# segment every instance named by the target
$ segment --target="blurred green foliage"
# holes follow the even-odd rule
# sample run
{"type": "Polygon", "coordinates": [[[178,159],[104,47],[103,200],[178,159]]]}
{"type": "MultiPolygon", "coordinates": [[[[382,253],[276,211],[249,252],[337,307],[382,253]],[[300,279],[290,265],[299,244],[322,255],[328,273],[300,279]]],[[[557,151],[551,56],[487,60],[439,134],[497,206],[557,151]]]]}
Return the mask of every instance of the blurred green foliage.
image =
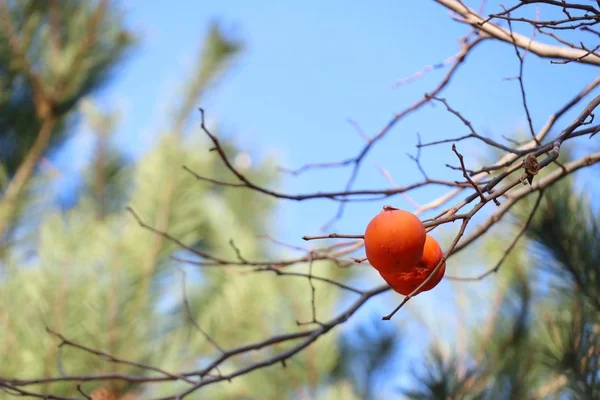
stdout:
{"type": "MultiPolygon", "coordinates": [[[[145,155],[127,163],[113,141],[120,112],[100,110],[92,100],[135,48],[137,37],[127,29],[115,2],[60,1],[8,1],[4,7],[0,39],[0,183],[4,189],[22,163],[42,125],[35,85],[39,83],[52,102],[58,122],[44,156],[60,148],[83,119],[95,133],[95,150],[81,175],[82,181],[75,203],[65,211],[47,193],[53,182],[52,174],[41,172],[32,178],[14,213],[12,229],[5,234],[0,258],[0,376],[25,379],[51,376],[106,373],[145,374],[137,367],[112,362],[69,346],[57,347],[59,342],[46,328],[59,332],[68,339],[125,359],[152,365],[173,372],[198,370],[221,351],[198,330],[199,325],[221,348],[230,349],[298,329],[296,318],[311,319],[310,287],[306,279],[232,268],[202,268],[173,260],[171,255],[191,256],[169,240],[142,228],[124,207],[131,206],[146,223],[177,238],[187,246],[227,259],[265,259],[274,253],[257,236],[273,224],[274,200],[253,192],[201,182],[182,170],[182,164],[206,177],[229,182],[234,178],[216,155],[206,150],[210,145],[198,128],[197,104],[226,74],[244,48],[244,43],[227,35],[217,23],[209,26],[191,74],[182,83],[181,95],[170,110],[168,125],[145,155]]],[[[547,190],[526,235],[494,277],[490,297],[491,311],[464,329],[464,351],[434,345],[413,370],[412,384],[398,389],[397,395],[410,399],[600,399],[598,376],[599,351],[600,217],[585,194],[577,192],[570,178],[547,190]],[[549,281],[551,290],[540,294],[541,279],[549,281]]],[[[383,383],[395,383],[403,349],[410,340],[395,324],[382,328],[378,316],[349,331],[332,330],[282,366],[278,364],[192,394],[189,398],[234,399],[384,399],[383,383]]],[[[534,194],[518,205],[506,223],[494,228],[502,234],[488,235],[469,257],[497,261],[533,210],[534,194]]],[[[83,383],[87,393],[99,387],[146,396],[170,395],[187,387],[183,381],[140,386],[119,381],[83,383]]],[[[338,289],[315,280],[318,320],[331,319],[343,297],[338,289]]],[[[239,167],[257,184],[277,185],[276,160],[269,159],[239,167]]],[[[226,374],[290,348],[292,342],[229,360],[217,372],[226,374]]],[[[29,390],[66,396],[78,396],[74,383],[55,382],[28,386],[29,390]]],[[[352,278],[353,272],[320,260],[312,266],[320,276],[338,280],[352,278]]],[[[224,141],[224,150],[230,155],[243,154],[233,142],[224,141]]],[[[571,155],[565,145],[559,162],[567,162],[571,155]]],[[[294,266],[290,271],[308,271],[306,263],[294,266]]],[[[13,398],[6,392],[0,392],[0,398],[13,398]]]]}
{"type": "MultiPolygon", "coordinates": [[[[135,47],[134,35],[125,28],[117,6],[88,1],[42,2],[8,2],[10,20],[31,64],[47,92],[55,96],[59,122],[47,151],[58,149],[70,135],[76,134],[74,121],[83,119],[96,134],[94,153],[82,174],[83,183],[75,203],[66,210],[45,199],[53,177],[37,173],[29,184],[28,196],[22,196],[14,229],[8,233],[2,258],[0,297],[0,376],[25,379],[51,376],[106,373],[145,374],[137,367],[114,363],[66,345],[58,351],[59,340],[45,331],[47,327],[78,343],[126,359],[177,372],[197,369],[208,359],[220,353],[197,329],[197,323],[224,349],[245,345],[279,333],[298,329],[295,315],[311,319],[310,288],[305,279],[282,277],[267,272],[244,274],[224,267],[203,269],[173,261],[169,256],[182,253],[178,245],[141,227],[125,208],[130,205],[146,223],[177,238],[187,246],[235,261],[237,256],[230,239],[245,259],[265,259],[268,249],[258,237],[272,222],[273,201],[256,193],[202,183],[182,169],[182,164],[207,177],[226,181],[234,179],[216,155],[207,151],[208,143],[199,129],[186,127],[189,120],[199,125],[197,106],[208,90],[217,84],[243,50],[243,43],[227,35],[217,23],[210,26],[190,76],[182,83],[183,92],[171,109],[169,128],[160,133],[151,150],[133,162],[125,162],[113,140],[119,113],[97,109],[91,95],[106,85],[111,74],[122,64],[123,56],[135,47]],[[85,42],[93,30],[93,43],[85,42]],[[191,315],[183,305],[187,298],[191,315]]],[[[0,41],[0,158],[8,180],[22,162],[41,125],[26,64],[16,62],[5,32],[0,41]]],[[[282,391],[291,395],[317,387],[337,360],[336,334],[329,334],[289,362],[286,369],[274,368],[253,373],[249,379],[205,389],[209,398],[280,398],[282,391]]],[[[89,393],[100,385],[120,393],[169,394],[186,386],[180,382],[142,388],[119,381],[85,383],[82,388],[89,393]]],[[[275,160],[269,159],[239,167],[257,184],[276,184],[275,160]]],[[[332,316],[339,293],[321,282],[315,282],[320,320],[332,316]]],[[[286,344],[233,360],[220,368],[222,374],[290,347],[286,344]]],[[[75,383],[57,383],[28,386],[29,390],[67,396],[78,396],[75,383]]],[[[343,278],[348,272],[316,261],[313,266],[325,277],[343,278]]],[[[227,139],[222,143],[227,154],[243,154],[227,139]]],[[[331,390],[348,392],[347,384],[331,390]]],[[[294,267],[306,273],[306,264],[294,267]]]]}
{"type": "MultiPolygon", "coordinates": [[[[468,337],[458,338],[469,343],[467,352],[446,351],[434,346],[424,365],[414,375],[414,386],[402,388],[402,393],[410,399],[600,399],[600,387],[598,379],[600,347],[600,318],[597,294],[600,290],[600,256],[599,233],[600,215],[594,208],[588,193],[577,190],[574,179],[571,175],[545,190],[541,201],[520,242],[508,257],[498,273],[490,276],[488,295],[493,308],[474,324],[470,324],[466,329],[468,337]]],[[[489,269],[500,258],[525,224],[532,211],[538,194],[534,193],[517,204],[504,221],[494,227],[486,236],[479,239],[479,251],[470,252],[469,257],[484,261],[489,269]]],[[[563,163],[572,160],[572,147],[564,145],[558,162],[563,163]]],[[[466,315],[482,305],[473,304],[465,310],[466,315]]],[[[536,179],[545,176],[549,171],[543,170],[536,179]]],[[[468,285],[472,283],[458,281],[456,285],[468,285]]]]}

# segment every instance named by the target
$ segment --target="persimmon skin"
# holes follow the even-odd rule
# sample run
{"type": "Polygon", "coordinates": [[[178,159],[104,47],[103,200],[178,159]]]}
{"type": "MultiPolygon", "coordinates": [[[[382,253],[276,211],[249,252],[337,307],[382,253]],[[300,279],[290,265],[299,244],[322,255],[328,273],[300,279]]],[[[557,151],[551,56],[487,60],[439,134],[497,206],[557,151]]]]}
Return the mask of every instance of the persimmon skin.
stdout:
{"type": "Polygon", "coordinates": [[[410,268],[418,263],[422,256],[426,238],[425,228],[419,219],[413,213],[390,207],[386,207],[371,220],[364,233],[365,250],[368,261],[374,268],[381,272],[403,271],[410,268]]]}
{"type": "MultiPolygon", "coordinates": [[[[411,268],[407,270],[390,272],[379,272],[382,277],[394,291],[406,296],[413,292],[429,275],[435,268],[443,258],[443,252],[437,240],[430,235],[427,234],[422,256],[420,261],[411,268]]],[[[435,275],[415,295],[432,289],[439,284],[445,273],[446,262],[445,261],[435,275]]]]}

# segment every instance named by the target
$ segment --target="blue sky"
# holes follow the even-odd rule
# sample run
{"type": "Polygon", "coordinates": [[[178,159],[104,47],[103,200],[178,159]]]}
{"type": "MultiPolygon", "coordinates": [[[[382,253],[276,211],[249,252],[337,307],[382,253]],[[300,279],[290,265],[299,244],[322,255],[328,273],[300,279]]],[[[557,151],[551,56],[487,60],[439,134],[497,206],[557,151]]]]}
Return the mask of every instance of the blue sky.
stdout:
{"type": "MultiPolygon", "coordinates": [[[[434,71],[420,81],[395,89],[390,86],[399,79],[411,75],[425,65],[439,62],[458,51],[457,36],[466,32],[465,28],[449,19],[446,11],[432,2],[421,2],[408,8],[399,2],[385,1],[369,5],[358,2],[306,2],[301,6],[271,2],[250,3],[241,1],[189,2],[182,6],[134,1],[125,3],[131,27],[142,33],[143,43],[109,91],[112,102],[125,105],[124,117],[118,133],[119,141],[133,154],[145,150],[168,116],[168,109],[195,58],[208,22],[215,18],[232,27],[247,44],[247,49],[226,81],[203,104],[210,118],[218,120],[223,134],[236,137],[240,145],[260,158],[273,151],[279,155],[284,166],[299,167],[305,163],[343,159],[356,154],[365,141],[346,120],[356,120],[369,136],[378,132],[395,113],[417,100],[438,81],[444,71],[434,71]]],[[[498,136],[525,124],[516,82],[501,79],[516,74],[518,63],[509,45],[488,44],[476,50],[449,90],[444,93],[452,106],[462,111],[478,129],[498,136]]],[[[462,124],[439,106],[414,114],[402,121],[365,161],[356,188],[376,188],[389,185],[374,166],[376,162],[388,169],[398,184],[406,184],[420,178],[415,165],[404,153],[415,151],[416,133],[420,133],[424,141],[463,135],[467,131],[462,124]]],[[[539,61],[530,56],[525,75],[535,126],[541,128],[547,114],[593,77],[591,68],[580,68],[575,76],[571,67],[550,66],[547,60],[539,61]],[[553,97],[546,96],[550,83],[560,83],[552,87],[553,97]],[[536,66],[545,65],[543,74],[536,66]]],[[[300,235],[315,232],[336,208],[330,200],[301,204],[287,203],[284,215],[289,221],[283,234],[288,240],[298,240],[300,235]],[[299,218],[300,210],[310,213],[315,218],[299,218]]],[[[298,179],[287,179],[285,189],[295,193],[342,189],[349,174],[347,170],[309,172],[298,179]]],[[[428,149],[423,156],[429,174],[450,180],[460,175],[443,167],[446,161],[455,162],[449,145],[428,149]]],[[[356,233],[383,204],[375,202],[348,207],[347,218],[335,229],[356,233]]],[[[422,190],[414,198],[419,202],[430,200],[434,194],[422,190]]],[[[468,157],[473,143],[463,142],[458,147],[468,157]]],[[[411,206],[399,197],[393,202],[402,208],[411,206]]]]}
{"type": "MultiPolygon", "coordinates": [[[[447,11],[431,1],[405,2],[387,0],[376,2],[321,1],[311,0],[300,3],[220,0],[208,2],[152,2],[132,0],[124,3],[128,24],[142,36],[141,45],[99,100],[101,104],[122,110],[123,118],[117,130],[117,141],[129,155],[139,155],[149,148],[168,117],[169,108],[196,57],[209,21],[219,19],[246,42],[246,48],[234,70],[202,105],[210,118],[218,121],[221,133],[237,139],[239,146],[249,151],[256,160],[276,153],[284,167],[296,168],[306,163],[340,160],[357,154],[365,141],[347,121],[357,121],[368,136],[374,135],[398,112],[419,99],[437,83],[446,70],[434,70],[418,81],[396,88],[391,87],[397,80],[410,76],[424,66],[440,62],[458,51],[458,38],[469,30],[450,19],[447,11]]],[[[507,44],[485,43],[476,49],[442,96],[471,120],[476,130],[499,138],[526,126],[517,82],[502,78],[517,76],[518,64],[513,48],[507,44]]],[[[406,154],[415,152],[416,134],[420,133],[424,142],[460,136],[468,133],[463,124],[438,105],[427,107],[401,121],[365,160],[354,188],[379,188],[390,186],[376,168],[377,163],[388,170],[398,185],[404,185],[422,179],[416,167],[406,154]]],[[[595,77],[593,68],[555,65],[528,54],[524,78],[535,128],[540,129],[548,115],[595,77]]],[[[319,233],[320,227],[336,212],[336,203],[320,200],[309,202],[282,202],[279,207],[279,220],[276,235],[284,240],[303,246],[301,235],[319,233]]],[[[350,173],[349,169],[311,171],[299,177],[284,177],[283,191],[298,193],[343,189],[350,173]]],[[[349,205],[342,220],[330,230],[345,233],[362,233],[368,221],[387,203],[411,210],[412,205],[401,197],[389,200],[349,205]]],[[[425,149],[422,160],[430,176],[448,180],[461,178],[460,173],[444,168],[447,162],[456,164],[455,158],[449,144],[425,149]]],[[[455,296],[448,283],[443,282],[437,295],[415,300],[415,312],[437,321],[454,315],[434,315],[439,303],[453,302],[455,296]]],[[[484,147],[473,141],[458,143],[458,149],[465,155],[467,164],[474,163],[484,147]]],[[[415,192],[412,196],[419,203],[428,202],[444,191],[442,187],[415,192]]],[[[68,149],[80,151],[85,147],[85,139],[76,139],[68,149]]],[[[448,272],[460,276],[460,267],[449,263],[448,272]]],[[[58,164],[66,166],[73,160],[71,154],[58,164]]],[[[488,10],[498,10],[498,2],[489,2],[488,10]]],[[[573,116],[572,112],[561,122],[564,127],[573,116]]],[[[496,260],[481,260],[484,266],[496,260]]],[[[466,2],[477,8],[479,2],[466,2]]],[[[409,318],[408,311],[398,318],[409,318]]]]}
{"type": "MultiPolygon", "coordinates": [[[[393,115],[417,100],[438,82],[445,70],[433,71],[417,82],[393,89],[392,84],[397,80],[411,75],[425,65],[438,63],[458,51],[457,37],[466,32],[465,28],[450,19],[446,10],[428,0],[407,6],[399,2],[383,1],[375,4],[335,1],[324,2],[310,1],[297,5],[263,2],[234,1],[171,3],[125,2],[128,23],[142,38],[141,45],[103,96],[103,103],[122,110],[123,116],[117,135],[118,141],[129,154],[139,154],[148,148],[168,117],[169,108],[195,59],[209,20],[219,19],[246,41],[247,48],[232,74],[203,102],[209,117],[218,121],[222,134],[235,137],[241,146],[259,159],[269,153],[278,154],[284,166],[295,168],[305,163],[337,160],[356,155],[365,141],[348,122],[350,118],[359,123],[368,136],[377,133],[393,115]]],[[[449,89],[443,94],[454,108],[460,110],[473,122],[476,129],[497,136],[525,126],[517,82],[502,79],[516,75],[518,64],[510,45],[488,43],[476,49],[449,89]]],[[[366,158],[356,188],[378,188],[389,185],[376,168],[376,163],[387,169],[399,185],[416,181],[420,176],[414,164],[404,153],[414,153],[417,132],[426,142],[466,134],[466,128],[439,105],[429,107],[404,119],[366,158]]],[[[529,57],[524,75],[535,127],[541,127],[547,115],[594,76],[591,68],[574,69],[567,66],[550,66],[548,61],[529,57]],[[552,96],[547,95],[551,83],[552,96]]],[[[315,232],[335,211],[335,204],[329,201],[316,201],[309,203],[287,203],[283,216],[290,221],[282,233],[287,240],[298,240],[301,235],[315,232]],[[298,218],[301,209],[315,218],[298,218]]],[[[350,170],[322,170],[285,180],[285,189],[293,193],[342,189],[350,170]]],[[[443,164],[456,161],[448,145],[424,150],[423,159],[431,176],[447,179],[458,178],[460,174],[446,169],[443,164]]],[[[349,206],[345,220],[335,227],[343,232],[359,232],[383,203],[375,202],[349,206]]],[[[462,142],[457,146],[468,158],[482,151],[471,142],[462,142]]],[[[413,195],[418,202],[427,202],[438,192],[423,190],[413,195]]],[[[411,208],[410,204],[400,197],[392,201],[396,206],[411,208]]]]}

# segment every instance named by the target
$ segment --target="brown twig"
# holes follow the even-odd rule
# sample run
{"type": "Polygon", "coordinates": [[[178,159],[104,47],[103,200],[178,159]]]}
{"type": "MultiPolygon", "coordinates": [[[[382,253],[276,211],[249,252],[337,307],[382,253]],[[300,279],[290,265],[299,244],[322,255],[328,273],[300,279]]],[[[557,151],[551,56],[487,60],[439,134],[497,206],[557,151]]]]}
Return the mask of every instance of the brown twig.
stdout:
{"type": "Polygon", "coordinates": [[[542,58],[561,59],[579,59],[579,63],[595,65],[600,65],[600,57],[593,54],[583,55],[587,52],[583,50],[571,49],[560,46],[553,46],[531,40],[525,36],[516,33],[511,37],[510,32],[503,28],[491,22],[487,22],[473,10],[465,6],[461,1],[455,0],[434,0],[439,4],[463,17],[460,21],[473,27],[481,29],[487,36],[503,42],[514,44],[523,49],[528,48],[529,52],[533,53],[542,58]]]}
{"type": "Polygon", "coordinates": [[[193,314],[190,303],[188,299],[186,287],[186,274],[184,270],[180,268],[180,272],[182,273],[182,291],[183,301],[188,318],[192,323],[197,330],[203,335],[205,339],[213,345],[219,352],[224,353],[225,351],[205,330],[201,328],[193,314]]]}
{"type": "Polygon", "coordinates": [[[442,103],[446,107],[447,111],[456,116],[470,130],[470,134],[454,139],[448,139],[417,145],[419,148],[422,147],[451,142],[460,141],[469,138],[476,138],[491,146],[516,155],[522,155],[523,151],[516,150],[495,141],[477,133],[473,127],[471,122],[467,119],[459,112],[451,107],[446,99],[432,96],[431,98],[442,103]]]}
{"type": "MultiPolygon", "coordinates": [[[[510,19],[508,21],[509,30],[511,39],[515,53],[519,62],[519,73],[517,77],[519,84],[520,91],[521,95],[522,103],[526,116],[528,124],[529,131],[532,138],[536,143],[539,147],[540,143],[537,139],[533,125],[531,114],[528,105],[526,93],[524,85],[523,75],[524,67],[525,55],[522,55],[516,43],[515,35],[512,28],[512,23],[510,19]]],[[[525,48],[526,53],[529,50],[529,46],[525,48]]],[[[533,37],[529,40],[529,44],[533,41],[533,37]]],[[[535,37],[535,30],[534,35],[535,37]]]]}
{"type": "Polygon", "coordinates": [[[319,324],[316,314],[316,290],[315,286],[313,282],[313,276],[312,272],[313,268],[313,259],[310,259],[308,267],[309,271],[307,276],[310,289],[311,316],[311,320],[306,322],[296,321],[297,325],[299,326],[316,323],[319,324]]]}
{"type": "Polygon", "coordinates": [[[197,383],[192,380],[184,376],[170,373],[160,368],[122,359],[106,353],[75,342],[66,338],[61,334],[54,331],[49,328],[46,328],[47,332],[58,338],[60,341],[58,347],[69,346],[100,357],[110,362],[122,364],[131,366],[146,370],[157,372],[166,376],[172,379],[182,380],[192,384],[197,383]]]}
{"type": "Polygon", "coordinates": [[[453,144],[452,147],[452,151],[455,153],[459,160],[461,167],[463,171],[463,175],[469,182],[475,190],[481,199],[482,202],[485,201],[485,197],[483,193],[479,187],[471,178],[467,172],[466,169],[464,162],[464,158],[463,155],[458,152],[455,144],[453,144]]]}
{"type": "Polygon", "coordinates": [[[277,276],[292,276],[308,278],[319,281],[325,282],[338,287],[344,290],[352,292],[361,295],[365,292],[349,286],[337,281],[327,278],[317,276],[310,274],[304,274],[299,272],[295,272],[283,271],[280,269],[270,266],[255,269],[254,271],[259,272],[266,271],[270,271],[274,272],[277,276]]]}
{"type": "MultiPolygon", "coordinates": [[[[349,197],[358,196],[377,196],[372,198],[378,200],[384,197],[388,197],[397,194],[407,192],[428,185],[436,184],[446,186],[460,186],[464,184],[453,182],[434,179],[426,179],[423,181],[406,186],[392,189],[372,190],[356,190],[352,191],[347,188],[343,191],[329,192],[321,192],[293,195],[272,190],[254,183],[243,173],[235,167],[226,154],[217,137],[208,130],[205,124],[205,113],[203,109],[200,109],[201,117],[201,127],[203,131],[211,140],[214,146],[211,150],[216,152],[224,163],[226,167],[241,182],[227,182],[205,177],[196,173],[186,166],[182,166],[184,170],[194,176],[196,179],[217,185],[230,187],[243,188],[256,191],[275,198],[288,200],[301,201],[322,198],[338,201],[342,203],[349,201],[349,197]]],[[[373,142],[369,142],[369,146],[373,142]]]]}
{"type": "MultiPolygon", "coordinates": [[[[325,334],[335,327],[349,319],[367,300],[388,290],[390,286],[384,285],[366,292],[362,295],[344,312],[327,322],[319,324],[316,328],[293,335],[295,339],[304,339],[300,343],[293,347],[271,357],[222,376],[208,378],[198,383],[193,387],[185,390],[175,395],[164,397],[156,400],[165,400],[182,399],[195,391],[201,387],[216,383],[225,380],[231,380],[238,376],[244,375],[255,370],[279,363],[291,357],[307,347],[315,341],[321,336],[325,334]]],[[[229,352],[220,357],[203,370],[198,372],[201,377],[203,373],[211,370],[235,353],[229,352]]],[[[281,337],[273,337],[267,341],[257,344],[263,347],[275,340],[281,341],[281,337]]],[[[239,348],[237,352],[242,351],[239,348]]]]}
{"type": "MultiPolygon", "coordinates": [[[[568,175],[580,169],[600,162],[600,152],[593,153],[564,165],[564,169],[557,169],[538,181],[532,184],[512,192],[511,197],[506,201],[483,223],[475,230],[468,235],[460,244],[455,247],[453,254],[457,253],[464,249],[474,241],[481,237],[485,233],[496,223],[501,220],[502,216],[508,212],[512,206],[518,202],[522,198],[530,193],[549,186],[568,175]]],[[[515,186],[520,183],[520,179],[512,183],[515,186]]]]}
{"type": "Polygon", "coordinates": [[[334,238],[355,239],[363,239],[364,235],[339,234],[337,234],[339,233],[329,233],[331,234],[321,235],[310,236],[306,235],[302,237],[302,239],[307,241],[312,240],[325,239],[334,238]]]}
{"type": "Polygon", "coordinates": [[[511,242],[509,246],[505,249],[502,256],[498,262],[491,268],[485,272],[481,274],[474,277],[465,277],[445,276],[445,280],[446,279],[461,281],[479,281],[492,274],[497,273],[503,264],[514,248],[526,231],[531,223],[540,203],[543,196],[543,190],[540,190],[538,197],[525,223],[521,229],[511,242]]]}

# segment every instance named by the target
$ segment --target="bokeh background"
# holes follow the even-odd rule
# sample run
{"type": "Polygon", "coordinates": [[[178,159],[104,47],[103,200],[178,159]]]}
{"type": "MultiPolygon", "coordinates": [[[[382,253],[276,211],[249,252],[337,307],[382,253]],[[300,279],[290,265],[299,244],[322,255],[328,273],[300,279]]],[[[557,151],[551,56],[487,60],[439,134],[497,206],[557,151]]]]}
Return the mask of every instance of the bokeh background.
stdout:
{"type": "MultiPolygon", "coordinates": [[[[310,286],[306,281],[280,278],[265,273],[245,274],[234,268],[204,269],[169,258],[173,253],[190,258],[173,244],[142,229],[124,208],[129,205],[149,224],[182,239],[188,245],[227,257],[236,257],[228,243],[232,238],[247,259],[286,258],[297,252],[259,236],[264,235],[307,250],[325,244],[302,241],[301,236],[326,232],[360,234],[385,203],[410,211],[446,192],[446,187],[428,187],[380,201],[347,203],[341,218],[332,221],[340,204],[329,200],[297,201],[272,199],[245,189],[219,188],[197,181],[180,168],[183,163],[202,175],[231,179],[200,129],[199,107],[204,107],[209,127],[226,143],[237,165],[263,184],[291,194],[344,189],[352,167],[318,169],[295,175],[280,170],[354,157],[366,143],[352,120],[369,136],[377,134],[393,116],[416,101],[439,82],[447,70],[441,62],[460,51],[458,39],[469,31],[434,2],[378,2],[306,1],[301,4],[223,0],[188,2],[109,2],[98,40],[104,44],[86,54],[81,68],[65,74],[97,2],[65,2],[63,50],[52,48],[48,3],[8,2],[18,33],[34,32],[29,55],[38,61],[33,66],[50,88],[63,74],[76,93],[61,117],[62,139],[52,143],[11,220],[11,229],[3,233],[0,285],[0,376],[26,378],[58,375],[61,367],[73,374],[128,370],[67,348],[58,362],[55,339],[43,331],[47,325],[67,336],[121,357],[163,365],[167,370],[184,371],[204,364],[218,354],[186,318],[181,283],[183,269],[192,310],[200,325],[226,349],[293,329],[295,320],[310,318],[310,286]],[[414,82],[394,85],[428,65],[438,66],[414,82]],[[109,72],[87,87],[84,78],[103,74],[109,72]],[[106,55],[105,65],[93,64],[106,55]]],[[[206,389],[189,398],[273,399],[286,398],[386,399],[391,398],[535,398],[533,393],[561,376],[572,377],[523,356],[538,349],[532,343],[551,344],[557,341],[540,334],[539,321],[557,300],[555,280],[568,281],[568,259],[559,259],[551,272],[540,256],[545,238],[532,232],[509,257],[501,273],[476,282],[443,281],[435,289],[416,297],[390,321],[380,321],[402,298],[391,291],[368,302],[352,319],[292,359],[287,370],[278,365],[206,389]]],[[[518,60],[511,45],[489,42],[475,49],[442,95],[482,133],[501,141],[503,136],[523,139],[528,132],[518,84],[518,60]]],[[[410,154],[416,154],[417,134],[426,143],[467,134],[465,126],[439,104],[425,107],[401,120],[364,160],[354,187],[372,189],[391,186],[382,169],[400,186],[423,179],[410,154]]],[[[528,54],[523,76],[535,129],[540,129],[548,117],[597,76],[595,66],[557,65],[528,54]]],[[[31,118],[31,93],[16,81],[24,77],[3,31],[0,110],[6,114],[0,126],[4,148],[18,147],[16,136],[36,133],[31,118]]],[[[476,244],[448,261],[448,276],[473,276],[494,265],[521,226],[534,200],[530,200],[476,244]]],[[[313,266],[319,275],[345,280],[361,289],[385,283],[367,264],[342,269],[324,261],[313,266]]],[[[421,161],[429,176],[460,181],[461,173],[444,166],[457,163],[449,143],[422,149],[421,161]]],[[[557,191],[556,202],[576,198],[592,210],[583,220],[593,222],[595,169],[588,170],[557,191]]],[[[317,312],[324,316],[338,312],[354,298],[322,284],[317,291],[317,312]]],[[[457,144],[471,167],[491,160],[496,154],[474,140],[457,144]]],[[[172,393],[178,384],[144,387],[118,384],[114,388],[122,393],[146,390],[142,396],[172,393]]],[[[583,138],[563,152],[566,160],[598,147],[597,141],[583,138]]],[[[39,390],[74,395],[73,384],[45,384],[39,390]]],[[[436,237],[447,247],[458,226],[434,230],[436,237]]],[[[5,183],[16,172],[5,156],[5,183]]],[[[542,217],[536,227],[559,225],[554,214],[549,222],[542,217]]],[[[577,107],[564,116],[564,126],[581,111],[577,107]]],[[[552,395],[583,398],[558,388],[552,395]]],[[[249,357],[226,367],[231,369],[255,359],[249,357]]],[[[497,2],[487,2],[488,13],[499,8],[497,2]]],[[[571,206],[576,217],[582,213],[580,204],[571,206]]],[[[103,383],[89,383],[89,391],[103,383]]],[[[549,8],[546,15],[561,14],[549,8]]]]}

